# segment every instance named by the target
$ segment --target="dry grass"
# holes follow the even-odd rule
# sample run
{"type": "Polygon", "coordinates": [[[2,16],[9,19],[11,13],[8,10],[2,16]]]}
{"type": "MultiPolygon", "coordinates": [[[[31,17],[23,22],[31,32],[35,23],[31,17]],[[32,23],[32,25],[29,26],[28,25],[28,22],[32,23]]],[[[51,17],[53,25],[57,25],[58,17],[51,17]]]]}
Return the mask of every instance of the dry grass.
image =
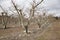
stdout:
{"type": "Polygon", "coordinates": [[[47,29],[47,30],[42,36],[37,39],[40,40],[60,40],[60,24],[58,20],[57,22],[56,22],[52,25],[53,26],[47,29]]]}
{"type": "MultiPolygon", "coordinates": [[[[55,21],[55,23],[53,23],[52,27],[48,28],[47,31],[41,37],[37,38],[38,40],[60,40],[60,23],[59,23],[60,21],[59,20],[56,21],[56,20],[52,20],[52,21],[55,21]]],[[[6,25],[9,26],[7,29],[0,29],[0,39],[2,36],[5,37],[5,36],[10,36],[11,37],[11,36],[22,32],[24,29],[20,27],[18,27],[18,25],[12,24],[11,25],[6,25]],[[15,27],[12,27],[12,26],[15,26],[15,27]]],[[[31,24],[31,25],[29,25],[29,30],[34,31],[34,30],[37,30],[38,26],[37,24],[31,24]]],[[[23,38],[25,40],[26,38],[25,37],[23,38]],[[25,39],[24,38],[25,38],[25,39]]],[[[39,35],[39,34],[36,34],[39,35]]],[[[18,36],[18,35],[17,36],[18,36]]],[[[10,38],[9,38],[10,39],[10,38]]],[[[5,39],[4,40],[5,40],[5,39]]]]}
{"type": "Polygon", "coordinates": [[[10,35],[12,35],[13,33],[13,36],[16,32],[17,35],[17,33],[22,31],[23,29],[20,27],[10,27],[6,29],[0,29],[0,37],[4,36],[3,37],[10,35]]]}

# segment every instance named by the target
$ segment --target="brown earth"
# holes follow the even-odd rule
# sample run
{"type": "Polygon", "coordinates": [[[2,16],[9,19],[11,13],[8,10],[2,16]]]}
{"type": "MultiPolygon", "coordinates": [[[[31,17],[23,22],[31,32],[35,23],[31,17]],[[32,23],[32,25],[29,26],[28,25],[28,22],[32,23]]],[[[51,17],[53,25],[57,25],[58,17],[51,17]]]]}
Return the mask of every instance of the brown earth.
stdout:
{"type": "MultiPolygon", "coordinates": [[[[60,22],[59,21],[54,22],[53,25],[47,29],[47,31],[43,35],[37,38],[37,40],[60,40],[60,22]]],[[[20,27],[8,27],[7,29],[0,29],[0,40],[5,40],[6,37],[6,40],[13,40],[14,36],[18,37],[20,35],[20,33],[24,31],[24,29],[20,27]],[[13,37],[12,36],[13,36],[13,37]],[[8,38],[8,39],[7,38],[8,38]]],[[[25,37],[24,38],[22,36],[23,40],[26,40],[24,39],[25,37]]],[[[20,40],[20,36],[18,40],[20,40]]],[[[17,40],[17,39],[14,39],[14,40],[17,40]]],[[[39,35],[38,33],[37,35],[39,35]]],[[[33,25],[31,26],[32,27],[33,25]]],[[[35,25],[34,26],[35,26],[35,25]]],[[[36,25],[37,26],[37,25],[36,25]]],[[[36,27],[35,27],[36,28],[36,27]]],[[[32,40],[33,40],[33,39],[32,40]]]]}
{"type": "Polygon", "coordinates": [[[53,27],[48,28],[46,32],[40,37],[39,36],[38,40],[60,40],[60,22],[59,21],[55,22],[52,26],[53,27]]]}

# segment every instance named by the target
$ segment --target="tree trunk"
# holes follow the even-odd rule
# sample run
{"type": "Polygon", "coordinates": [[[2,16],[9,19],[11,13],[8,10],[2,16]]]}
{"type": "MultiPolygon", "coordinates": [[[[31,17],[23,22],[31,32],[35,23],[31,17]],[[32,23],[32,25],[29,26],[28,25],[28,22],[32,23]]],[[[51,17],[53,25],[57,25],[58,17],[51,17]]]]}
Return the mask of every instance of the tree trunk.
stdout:
{"type": "Polygon", "coordinates": [[[7,28],[5,24],[4,26],[5,26],[4,30],[5,29],[7,28]]]}
{"type": "Polygon", "coordinates": [[[41,26],[38,22],[39,29],[41,26]]]}
{"type": "Polygon", "coordinates": [[[28,26],[29,25],[25,26],[26,33],[28,33],[28,26]]]}

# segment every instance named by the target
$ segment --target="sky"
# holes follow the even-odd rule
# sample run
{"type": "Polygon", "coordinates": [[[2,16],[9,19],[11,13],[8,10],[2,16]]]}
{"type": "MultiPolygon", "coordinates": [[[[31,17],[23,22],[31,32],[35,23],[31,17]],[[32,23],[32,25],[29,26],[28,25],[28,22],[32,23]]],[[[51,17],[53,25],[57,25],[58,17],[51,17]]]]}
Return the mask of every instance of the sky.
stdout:
{"type": "MultiPolygon", "coordinates": [[[[60,16],[60,0],[45,0],[37,7],[40,7],[47,10],[48,13],[53,13],[57,16],[60,16]]],[[[31,2],[33,1],[31,0],[14,0],[14,1],[18,6],[22,8],[24,6],[26,8],[28,8],[29,7],[31,2]]],[[[12,10],[11,5],[12,7],[11,2],[10,0],[0,0],[0,5],[2,5],[5,10],[9,10],[10,7],[12,10]]],[[[40,0],[37,0],[38,3],[40,0]]],[[[0,9],[1,11],[1,7],[0,9]]],[[[11,13],[10,12],[10,14],[11,14],[11,13]]]]}

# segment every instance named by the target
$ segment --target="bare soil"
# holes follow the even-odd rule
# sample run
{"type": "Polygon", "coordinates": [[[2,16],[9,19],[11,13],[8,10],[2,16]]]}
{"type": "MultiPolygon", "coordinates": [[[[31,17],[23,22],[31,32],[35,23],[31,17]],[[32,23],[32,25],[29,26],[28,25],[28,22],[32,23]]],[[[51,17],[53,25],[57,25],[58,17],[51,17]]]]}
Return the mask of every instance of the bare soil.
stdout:
{"type": "Polygon", "coordinates": [[[32,30],[35,30],[36,32],[30,34],[27,34],[24,32],[24,29],[22,27],[9,27],[7,29],[0,29],[0,40],[60,40],[60,22],[58,21],[55,22],[52,24],[52,26],[47,29],[46,29],[47,31],[43,33],[42,36],[39,29],[38,30],[36,29],[39,26],[35,24],[29,27],[30,29],[32,28],[32,30]],[[33,29],[35,27],[35,29],[33,29]],[[39,36],[40,34],[41,36],[39,36]],[[34,37],[36,37],[36,39],[34,37]],[[35,29],[36,29],[36,30],[35,29]],[[37,31],[36,31],[37,30],[37,31]],[[38,37],[37,37],[38,36],[38,37]]]}
{"type": "Polygon", "coordinates": [[[60,22],[58,21],[54,23],[53,23],[52,27],[48,28],[46,32],[41,36],[37,39],[40,40],[60,40],[60,22]]]}

